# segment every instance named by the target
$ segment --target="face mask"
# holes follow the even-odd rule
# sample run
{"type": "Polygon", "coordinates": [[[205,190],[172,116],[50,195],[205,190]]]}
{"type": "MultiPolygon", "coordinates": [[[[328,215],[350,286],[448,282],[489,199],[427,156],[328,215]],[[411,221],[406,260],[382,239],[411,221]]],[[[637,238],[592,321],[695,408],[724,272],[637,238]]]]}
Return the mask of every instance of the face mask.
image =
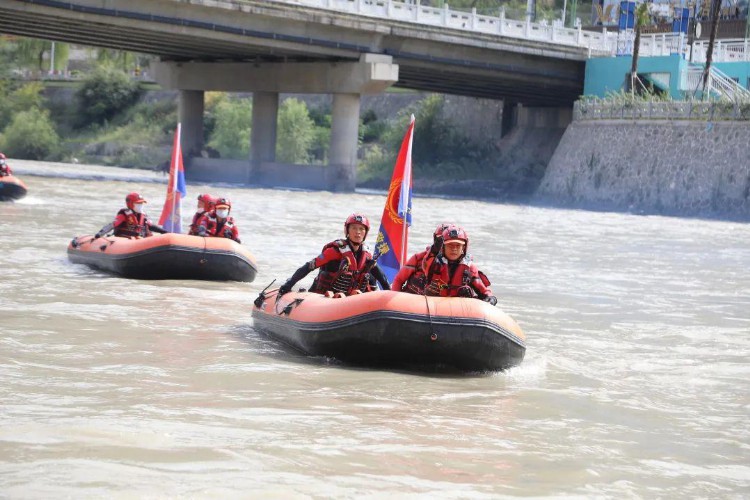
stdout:
{"type": "Polygon", "coordinates": [[[216,214],[218,218],[222,218],[222,219],[227,217],[229,213],[229,210],[227,209],[219,209],[221,210],[216,210],[216,214]]]}
{"type": "Polygon", "coordinates": [[[133,211],[136,213],[142,213],[143,205],[142,203],[138,203],[133,205],[133,211]]]}

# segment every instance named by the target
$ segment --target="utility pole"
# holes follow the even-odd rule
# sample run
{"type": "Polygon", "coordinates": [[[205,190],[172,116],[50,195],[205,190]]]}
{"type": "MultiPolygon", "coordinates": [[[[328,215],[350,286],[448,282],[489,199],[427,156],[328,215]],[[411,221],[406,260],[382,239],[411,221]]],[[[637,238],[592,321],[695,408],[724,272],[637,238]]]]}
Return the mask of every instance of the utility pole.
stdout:
{"type": "Polygon", "coordinates": [[[575,27],[575,25],[577,17],[577,0],[572,0],[571,4],[570,15],[571,22],[570,23],[570,27],[575,27]]]}
{"type": "Polygon", "coordinates": [[[50,59],[50,65],[49,72],[48,72],[50,75],[54,73],[55,59],[55,42],[53,41],[51,42],[50,59]]]}

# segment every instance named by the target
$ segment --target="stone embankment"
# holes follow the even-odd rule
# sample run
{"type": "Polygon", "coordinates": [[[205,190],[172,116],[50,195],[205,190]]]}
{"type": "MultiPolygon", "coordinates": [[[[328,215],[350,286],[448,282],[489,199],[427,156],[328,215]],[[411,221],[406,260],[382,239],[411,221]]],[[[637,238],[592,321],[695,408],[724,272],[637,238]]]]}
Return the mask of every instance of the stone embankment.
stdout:
{"type": "Polygon", "coordinates": [[[571,123],[552,157],[534,199],[538,201],[591,209],[618,210],[656,214],[716,217],[750,221],[750,121],[628,120],[578,120],[571,123]]]}

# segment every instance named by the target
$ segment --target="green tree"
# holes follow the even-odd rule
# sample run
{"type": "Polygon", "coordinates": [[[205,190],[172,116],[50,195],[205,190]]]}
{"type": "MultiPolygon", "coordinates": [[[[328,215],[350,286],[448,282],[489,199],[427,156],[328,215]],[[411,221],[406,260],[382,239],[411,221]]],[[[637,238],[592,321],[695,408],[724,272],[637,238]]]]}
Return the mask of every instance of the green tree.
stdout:
{"type": "Polygon", "coordinates": [[[41,160],[48,157],[57,151],[60,141],[47,112],[38,108],[32,108],[15,115],[10,125],[6,128],[0,141],[2,149],[10,156],[27,159],[41,160]]]}
{"type": "Polygon", "coordinates": [[[249,158],[249,147],[252,118],[252,100],[243,98],[239,99],[220,98],[215,105],[212,112],[214,124],[208,145],[218,151],[223,158],[245,159],[249,158]]]}
{"type": "Polygon", "coordinates": [[[713,0],[711,7],[711,29],[709,37],[709,43],[706,55],[706,62],[703,74],[703,100],[710,98],[707,91],[713,57],[713,53],[718,30],[718,24],[719,24],[722,0],[713,0]]]}
{"type": "Polygon", "coordinates": [[[276,157],[277,161],[287,163],[307,163],[309,159],[309,151],[312,146],[315,135],[315,125],[309,114],[306,103],[290,97],[283,102],[279,110],[277,132],[276,157]]]}
{"type": "Polygon", "coordinates": [[[93,124],[101,124],[110,120],[133,105],[141,97],[138,83],[134,81],[126,74],[110,65],[103,65],[95,70],[90,76],[85,79],[76,94],[78,105],[78,112],[80,120],[79,126],[87,126],[93,124]]]}
{"type": "Polygon", "coordinates": [[[138,56],[136,53],[118,50],[100,48],[97,52],[97,60],[100,65],[107,66],[112,66],[126,73],[132,71],[138,64],[138,56]]]}
{"type": "Polygon", "coordinates": [[[44,105],[45,101],[41,93],[44,87],[41,82],[35,82],[29,83],[17,88],[8,81],[2,81],[0,84],[0,130],[6,124],[10,122],[15,114],[21,111],[32,109],[41,109],[44,105]]]}
{"type": "Polygon", "coordinates": [[[632,60],[630,80],[631,96],[634,96],[636,91],[636,83],[640,81],[638,78],[637,73],[642,28],[648,24],[650,20],[649,11],[649,4],[644,2],[638,5],[635,11],[635,33],[632,60]]]}
{"type": "Polygon", "coordinates": [[[69,55],[69,45],[66,43],[30,38],[19,38],[15,45],[15,49],[16,63],[27,66],[32,66],[41,71],[55,70],[59,71],[63,71],[67,68],[69,55]],[[50,67],[51,62],[54,56],[54,67],[50,67]],[[47,57],[45,61],[45,54],[47,57]]]}

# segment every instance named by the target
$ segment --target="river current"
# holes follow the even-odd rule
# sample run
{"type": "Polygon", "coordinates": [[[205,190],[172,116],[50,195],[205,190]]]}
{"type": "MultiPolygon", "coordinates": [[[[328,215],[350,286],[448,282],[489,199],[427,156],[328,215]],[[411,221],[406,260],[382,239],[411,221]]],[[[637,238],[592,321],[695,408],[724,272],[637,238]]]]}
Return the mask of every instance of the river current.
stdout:
{"type": "Polygon", "coordinates": [[[172,497],[243,498],[748,498],[750,490],[750,224],[571,210],[429,197],[414,198],[410,252],[425,247],[437,222],[450,221],[463,225],[471,236],[470,253],[490,278],[500,306],[517,320],[527,335],[527,354],[521,366],[502,373],[466,376],[431,376],[353,368],[291,352],[252,329],[251,300],[275,277],[277,284],[343,232],[343,219],[354,210],[370,216],[376,231],[386,196],[379,193],[337,194],[188,184],[187,222],[200,192],[229,196],[244,243],[258,259],[259,273],[255,283],[128,280],[69,263],[65,248],[74,235],[92,233],[111,220],[131,190],[145,194],[152,219],[158,219],[165,192],[165,177],[151,172],[102,167],[15,161],[11,164],[30,189],[27,198],[0,206],[0,498],[172,497]]]}

